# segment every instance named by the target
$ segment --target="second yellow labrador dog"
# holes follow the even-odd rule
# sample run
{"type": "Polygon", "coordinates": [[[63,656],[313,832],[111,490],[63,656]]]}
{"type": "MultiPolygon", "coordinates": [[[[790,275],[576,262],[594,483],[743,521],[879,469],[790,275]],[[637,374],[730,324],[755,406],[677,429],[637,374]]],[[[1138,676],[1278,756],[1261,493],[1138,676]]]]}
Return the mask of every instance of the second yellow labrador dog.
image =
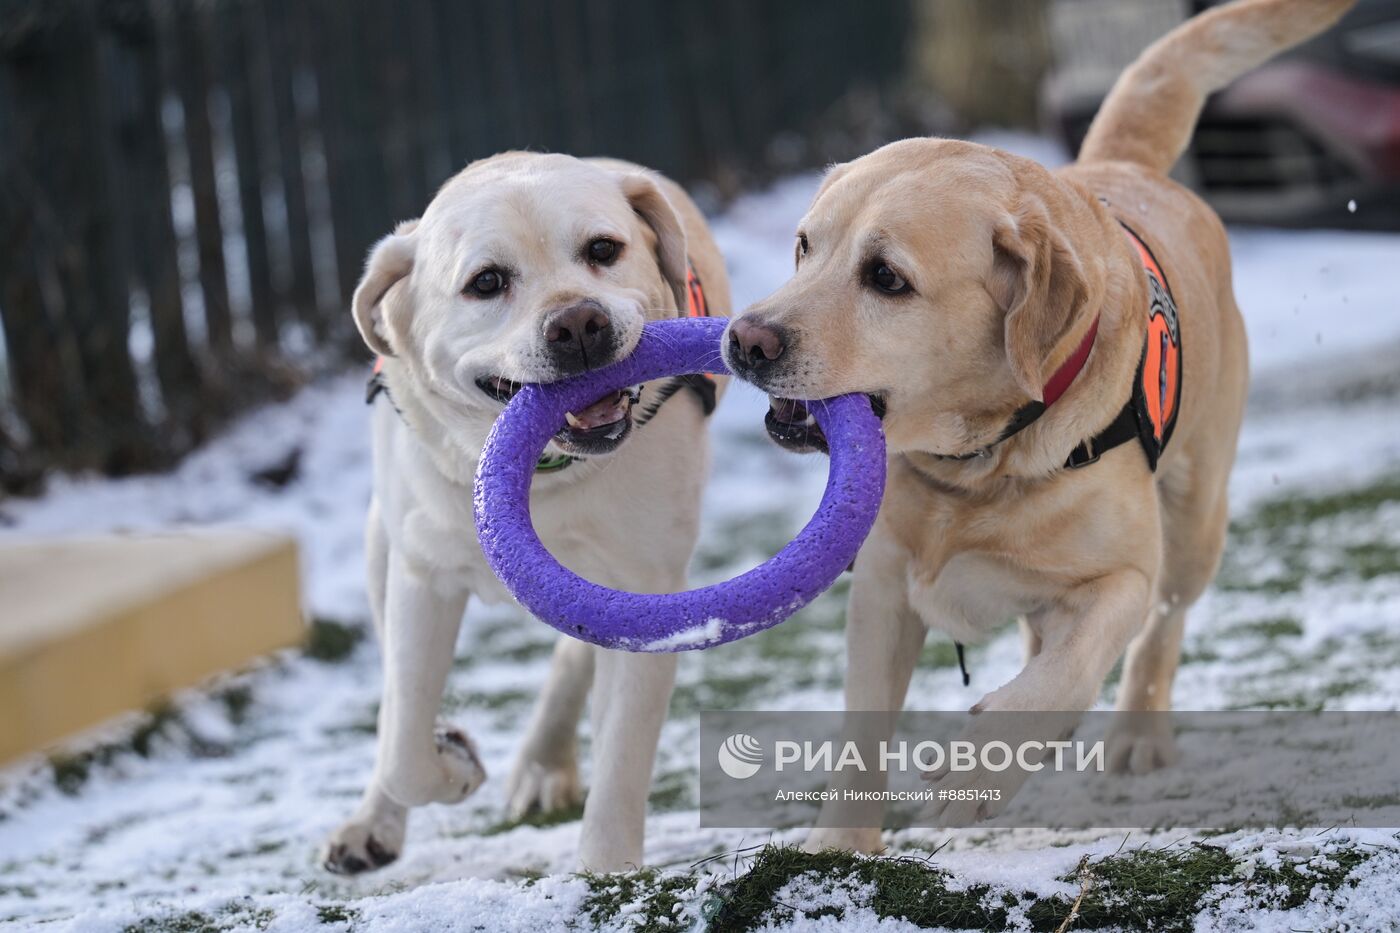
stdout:
{"type": "MultiPolygon", "coordinates": [[[[474,743],[463,728],[438,718],[461,621],[470,596],[496,603],[511,598],[484,561],[472,518],[472,482],[487,432],[522,383],[546,383],[608,364],[633,352],[647,320],[726,312],[730,298],[723,261],[701,212],[676,183],[631,163],[512,151],[473,163],[444,184],[419,218],[402,224],[373,248],[353,300],[354,322],[381,363],[371,392],[374,481],[366,528],[368,592],[384,666],[376,764],[359,806],[328,840],[322,861],[332,872],[355,874],[385,866],[402,852],[409,809],[431,803],[457,803],[476,791],[487,777],[474,743]]],[[[682,591],[696,538],[708,450],[704,419],[723,388],[723,381],[659,380],[607,395],[569,416],[538,464],[531,490],[531,512],[542,541],[571,569],[605,585],[647,593],[682,591]]],[[[510,816],[569,808],[581,800],[575,731],[591,686],[593,784],[583,815],[578,858],[584,868],[608,872],[640,865],[652,765],[674,681],[676,657],[605,650],[562,636],[506,789],[510,816]]]]}
{"type": "MultiPolygon", "coordinates": [[[[1211,209],[1165,175],[1185,148],[1206,95],[1277,52],[1335,23],[1352,0],[1243,0],[1203,13],[1156,43],[1120,78],[1091,128],[1077,162],[1056,172],[990,147],[942,139],[904,140],[831,170],[797,232],[795,276],[777,292],[733,319],[724,351],[732,371],[774,396],[767,427],[780,444],[807,449],[823,443],[801,400],[859,391],[883,406],[889,453],[887,492],[877,525],[857,560],[847,622],[848,710],[899,710],[927,628],[964,642],[984,640],[1008,618],[1022,618],[1029,652],[1022,672],[978,701],[972,711],[1085,710],[1094,703],[1109,669],[1127,652],[1117,706],[1128,711],[1168,710],[1186,613],[1216,572],[1227,526],[1227,488],[1249,380],[1244,326],[1233,295],[1226,233],[1211,209]]],[[[1122,717],[1108,749],[1111,765],[1142,772],[1172,761],[1175,745],[1160,717],[1122,717]]],[[[873,828],[814,830],[808,846],[877,851],[881,832],[873,828]]],[[[999,810],[1003,804],[951,803],[940,815],[949,824],[968,823],[999,810]]]]}

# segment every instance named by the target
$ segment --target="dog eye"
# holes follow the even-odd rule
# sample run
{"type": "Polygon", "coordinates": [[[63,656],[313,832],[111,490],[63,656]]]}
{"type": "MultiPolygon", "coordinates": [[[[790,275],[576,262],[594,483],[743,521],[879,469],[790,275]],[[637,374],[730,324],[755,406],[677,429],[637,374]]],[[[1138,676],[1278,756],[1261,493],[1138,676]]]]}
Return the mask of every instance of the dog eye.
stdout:
{"type": "Polygon", "coordinates": [[[464,291],[469,294],[483,298],[493,296],[507,287],[508,281],[505,273],[497,269],[486,269],[476,275],[469,283],[464,291]]]}
{"type": "Polygon", "coordinates": [[[795,265],[800,263],[801,258],[805,256],[809,251],[809,244],[805,234],[799,232],[797,239],[795,261],[795,265]]]}
{"type": "Polygon", "coordinates": [[[889,294],[901,294],[909,290],[909,285],[902,277],[887,265],[883,263],[878,263],[871,268],[870,275],[870,281],[880,290],[889,294]]]}
{"type": "Polygon", "coordinates": [[[589,261],[601,265],[611,265],[620,254],[621,246],[617,241],[605,237],[593,240],[588,244],[587,252],[589,261]]]}

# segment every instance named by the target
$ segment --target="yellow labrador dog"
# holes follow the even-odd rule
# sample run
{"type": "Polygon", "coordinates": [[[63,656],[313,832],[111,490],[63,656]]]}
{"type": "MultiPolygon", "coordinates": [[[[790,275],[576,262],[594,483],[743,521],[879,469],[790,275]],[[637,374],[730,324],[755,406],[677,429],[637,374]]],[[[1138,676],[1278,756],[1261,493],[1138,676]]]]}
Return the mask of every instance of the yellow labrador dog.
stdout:
{"type": "MultiPolygon", "coordinates": [[[[730,290],[721,257],[699,210],[678,186],[633,164],[546,154],[508,153],[472,164],[444,185],[419,219],[402,224],[374,247],[353,300],[354,322],[381,362],[372,396],[374,488],[367,526],[368,590],[385,663],[376,766],[358,810],[329,840],[323,860],[333,872],[356,873],[385,865],[400,854],[410,807],[461,801],[487,777],[467,733],[437,718],[461,617],[471,594],[491,602],[510,598],[485,563],[473,528],[471,484],[488,428],[522,382],[545,383],[609,363],[633,351],[646,320],[727,310],[730,290]]],[[[651,383],[609,395],[570,416],[541,459],[532,488],[532,515],[543,542],[572,570],[603,584],[644,593],[684,590],[708,456],[703,418],[715,404],[718,383],[699,378],[651,383]]],[[[576,759],[577,719],[592,682],[593,785],[583,819],[579,859],[590,870],[610,871],[641,863],[647,795],[657,743],[673,684],[676,657],[605,651],[562,637],[507,789],[511,815],[573,806],[581,799],[576,759]]]]}
{"type": "MultiPolygon", "coordinates": [[[[882,408],[890,453],[885,506],[856,563],[847,627],[847,709],[889,711],[901,708],[926,629],[936,628],[962,643],[982,640],[1009,618],[1021,618],[1028,648],[1023,671],[972,707],[977,711],[1083,711],[1094,703],[1109,669],[1127,652],[1117,704],[1124,711],[1168,710],[1186,612],[1216,572],[1227,526],[1227,489],[1248,382],[1245,331],[1232,291],[1227,235],[1208,206],[1165,176],[1187,144],[1206,95],[1278,51],[1319,32],[1339,18],[1352,0],[1243,0],[1205,12],[1154,44],[1122,75],[1092,125],[1077,162],[1057,172],[986,146],[941,139],[904,140],[831,170],[797,232],[795,275],[783,288],[732,319],[724,352],[732,371],[774,396],[767,427],[779,442],[796,447],[822,446],[802,400],[868,392],[882,408]]],[[[1173,760],[1173,738],[1158,717],[1125,717],[1109,742],[1113,766],[1144,772],[1173,760]]],[[[873,851],[880,847],[880,830],[819,828],[807,844],[873,851]]],[[[938,814],[948,824],[970,823],[1001,806],[957,802],[938,814]]]]}

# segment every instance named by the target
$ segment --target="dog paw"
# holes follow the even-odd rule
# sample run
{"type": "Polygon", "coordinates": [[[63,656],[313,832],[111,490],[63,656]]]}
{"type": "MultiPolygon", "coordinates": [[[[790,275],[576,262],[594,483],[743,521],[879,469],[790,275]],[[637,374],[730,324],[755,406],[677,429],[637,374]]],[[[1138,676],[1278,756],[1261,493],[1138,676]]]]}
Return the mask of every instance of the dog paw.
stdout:
{"type": "Polygon", "coordinates": [[[330,872],[342,875],[355,875],[384,867],[397,859],[403,847],[405,819],[402,815],[389,814],[373,820],[352,819],[338,829],[329,839],[322,853],[322,864],[330,872]]]}
{"type": "Polygon", "coordinates": [[[880,854],[884,849],[880,828],[859,828],[817,827],[810,832],[802,846],[804,852],[815,853],[830,850],[835,850],[866,854],[880,854]]]}
{"type": "Polygon", "coordinates": [[[434,735],[442,777],[438,793],[433,798],[435,802],[452,804],[459,802],[474,793],[486,780],[486,771],[480,760],[475,742],[461,729],[446,723],[438,723],[434,735]]]}
{"type": "Polygon", "coordinates": [[[513,820],[518,820],[532,813],[548,814],[576,807],[584,801],[576,764],[571,763],[561,766],[547,766],[535,761],[521,761],[512,775],[508,792],[508,817],[513,820]]]}
{"type": "Polygon", "coordinates": [[[1107,765],[1110,771],[1118,773],[1144,774],[1174,764],[1179,757],[1171,723],[1166,715],[1150,715],[1145,717],[1120,718],[1111,726],[1106,740],[1107,754],[1107,765]]]}
{"type": "Polygon", "coordinates": [[[923,775],[931,795],[936,798],[923,807],[920,814],[920,825],[928,825],[943,829],[969,827],[997,816],[1003,812],[1021,788],[1028,775],[1016,769],[993,771],[978,767],[968,770],[955,771],[945,767],[923,775]]]}
{"type": "Polygon", "coordinates": [[[440,721],[434,729],[434,753],[425,761],[417,760],[395,767],[383,776],[382,787],[388,797],[406,808],[433,803],[456,804],[474,793],[484,782],[487,776],[474,742],[462,729],[440,721]]]}

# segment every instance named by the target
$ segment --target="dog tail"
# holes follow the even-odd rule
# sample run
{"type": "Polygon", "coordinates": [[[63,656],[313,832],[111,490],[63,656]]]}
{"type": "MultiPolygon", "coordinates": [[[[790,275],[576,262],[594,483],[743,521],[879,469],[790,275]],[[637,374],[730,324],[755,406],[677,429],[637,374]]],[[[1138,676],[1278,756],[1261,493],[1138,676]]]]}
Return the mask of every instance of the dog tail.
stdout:
{"type": "Polygon", "coordinates": [[[1090,126],[1079,155],[1079,162],[1115,160],[1132,162],[1166,174],[1186,148],[1207,95],[1284,50],[1322,32],[1337,21],[1357,0],[1236,0],[1193,17],[1148,47],[1116,82],[1090,126]]]}

